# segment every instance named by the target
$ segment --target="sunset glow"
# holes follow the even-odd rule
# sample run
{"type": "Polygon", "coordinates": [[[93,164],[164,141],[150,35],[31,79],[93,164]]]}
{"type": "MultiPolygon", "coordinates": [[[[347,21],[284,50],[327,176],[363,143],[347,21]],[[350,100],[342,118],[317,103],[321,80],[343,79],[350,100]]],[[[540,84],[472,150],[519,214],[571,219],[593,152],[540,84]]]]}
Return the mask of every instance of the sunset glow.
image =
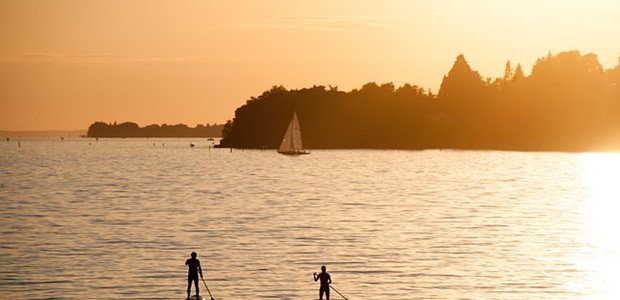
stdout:
{"type": "Polygon", "coordinates": [[[502,77],[506,61],[521,65],[528,74],[536,59],[547,54],[570,50],[596,54],[605,69],[617,66],[620,50],[620,21],[620,3],[616,1],[340,1],[210,1],[25,1],[0,1],[0,130],[86,129],[92,122],[134,121],[142,125],[184,123],[190,125],[225,122],[233,117],[235,109],[274,85],[283,85],[288,88],[302,88],[314,85],[337,86],[342,90],[356,89],[369,82],[402,84],[411,83],[437,92],[443,76],[448,72],[457,55],[464,54],[471,66],[484,77],[502,77]]]}
{"type": "Polygon", "coordinates": [[[620,298],[620,0],[40,0],[0,0],[0,299],[136,299],[299,299],[358,299],[420,300],[425,299],[548,299],[601,300],[620,298]]]}

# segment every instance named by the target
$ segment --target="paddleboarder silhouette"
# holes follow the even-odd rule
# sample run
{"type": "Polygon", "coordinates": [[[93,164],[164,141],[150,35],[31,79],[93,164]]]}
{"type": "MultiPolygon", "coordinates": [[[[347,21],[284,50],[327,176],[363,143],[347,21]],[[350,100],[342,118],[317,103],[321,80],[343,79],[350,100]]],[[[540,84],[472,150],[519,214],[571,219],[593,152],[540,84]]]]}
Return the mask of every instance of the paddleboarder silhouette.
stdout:
{"type": "Polygon", "coordinates": [[[321,268],[322,272],[320,274],[314,273],[314,280],[315,282],[319,280],[320,280],[319,299],[320,300],[324,299],[323,298],[323,294],[327,295],[326,296],[326,300],[330,300],[330,289],[329,285],[332,281],[330,276],[326,271],[326,266],[322,266],[321,268]]]}
{"type": "Polygon", "coordinates": [[[187,259],[185,265],[188,265],[188,278],[187,295],[187,299],[189,300],[190,296],[192,281],[194,282],[196,293],[196,299],[200,299],[199,293],[198,274],[202,278],[203,276],[201,267],[200,262],[197,258],[196,259],[197,255],[196,251],[191,253],[191,258],[187,259]]]}

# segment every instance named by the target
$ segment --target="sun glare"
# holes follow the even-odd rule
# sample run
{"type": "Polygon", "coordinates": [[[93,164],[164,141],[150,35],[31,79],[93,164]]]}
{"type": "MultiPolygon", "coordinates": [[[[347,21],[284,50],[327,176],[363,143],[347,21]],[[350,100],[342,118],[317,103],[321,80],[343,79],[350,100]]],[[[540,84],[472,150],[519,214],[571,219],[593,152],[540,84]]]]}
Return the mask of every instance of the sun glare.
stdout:
{"type": "Polygon", "coordinates": [[[586,190],[586,197],[582,213],[583,231],[583,250],[578,263],[589,273],[586,285],[595,291],[587,293],[587,299],[620,299],[620,287],[617,283],[617,279],[620,278],[620,235],[617,231],[620,226],[620,154],[602,153],[589,153],[583,155],[582,166],[582,180],[586,190]]]}
{"type": "MultiPolygon", "coordinates": [[[[599,229],[615,229],[619,228],[620,222],[620,216],[618,215],[620,208],[620,154],[599,153],[584,154],[583,161],[583,168],[582,179],[587,191],[588,198],[584,212],[592,225],[599,229]]],[[[620,238],[620,235],[614,235],[620,238]]],[[[614,239],[618,242],[618,238],[614,239]]]]}

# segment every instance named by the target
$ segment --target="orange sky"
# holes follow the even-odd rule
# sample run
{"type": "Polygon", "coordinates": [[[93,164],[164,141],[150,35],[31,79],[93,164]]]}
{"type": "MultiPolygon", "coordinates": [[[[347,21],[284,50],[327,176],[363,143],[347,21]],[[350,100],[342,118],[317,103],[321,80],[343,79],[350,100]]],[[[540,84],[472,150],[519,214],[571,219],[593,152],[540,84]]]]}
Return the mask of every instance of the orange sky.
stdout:
{"type": "Polygon", "coordinates": [[[449,70],[458,54],[463,53],[472,67],[486,77],[502,76],[506,60],[521,64],[527,74],[536,59],[547,54],[573,49],[597,54],[604,68],[616,67],[620,53],[620,1],[521,0],[517,1],[491,0],[478,1],[448,0],[360,1],[356,0],[300,1],[281,0],[237,1],[187,0],[182,1],[134,0],[106,0],[42,1],[0,0],[0,130],[86,129],[94,121],[115,122],[132,121],[142,125],[183,123],[188,125],[222,123],[234,116],[234,110],[252,96],[257,96],[274,85],[283,85],[287,88],[301,88],[316,85],[331,85],[347,91],[369,82],[402,84],[411,83],[437,91],[443,77],[449,70]]]}

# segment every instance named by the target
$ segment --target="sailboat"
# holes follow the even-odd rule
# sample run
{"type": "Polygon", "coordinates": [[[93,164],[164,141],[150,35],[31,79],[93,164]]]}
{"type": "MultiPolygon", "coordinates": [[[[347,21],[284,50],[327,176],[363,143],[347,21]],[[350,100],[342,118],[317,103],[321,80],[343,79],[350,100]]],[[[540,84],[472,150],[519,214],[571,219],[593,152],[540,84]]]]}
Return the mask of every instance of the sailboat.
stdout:
{"type": "Polygon", "coordinates": [[[285,134],[280,145],[278,152],[279,153],[287,155],[293,155],[310,154],[310,152],[303,149],[302,139],[300,127],[296,112],[294,112],[285,134]]]}

